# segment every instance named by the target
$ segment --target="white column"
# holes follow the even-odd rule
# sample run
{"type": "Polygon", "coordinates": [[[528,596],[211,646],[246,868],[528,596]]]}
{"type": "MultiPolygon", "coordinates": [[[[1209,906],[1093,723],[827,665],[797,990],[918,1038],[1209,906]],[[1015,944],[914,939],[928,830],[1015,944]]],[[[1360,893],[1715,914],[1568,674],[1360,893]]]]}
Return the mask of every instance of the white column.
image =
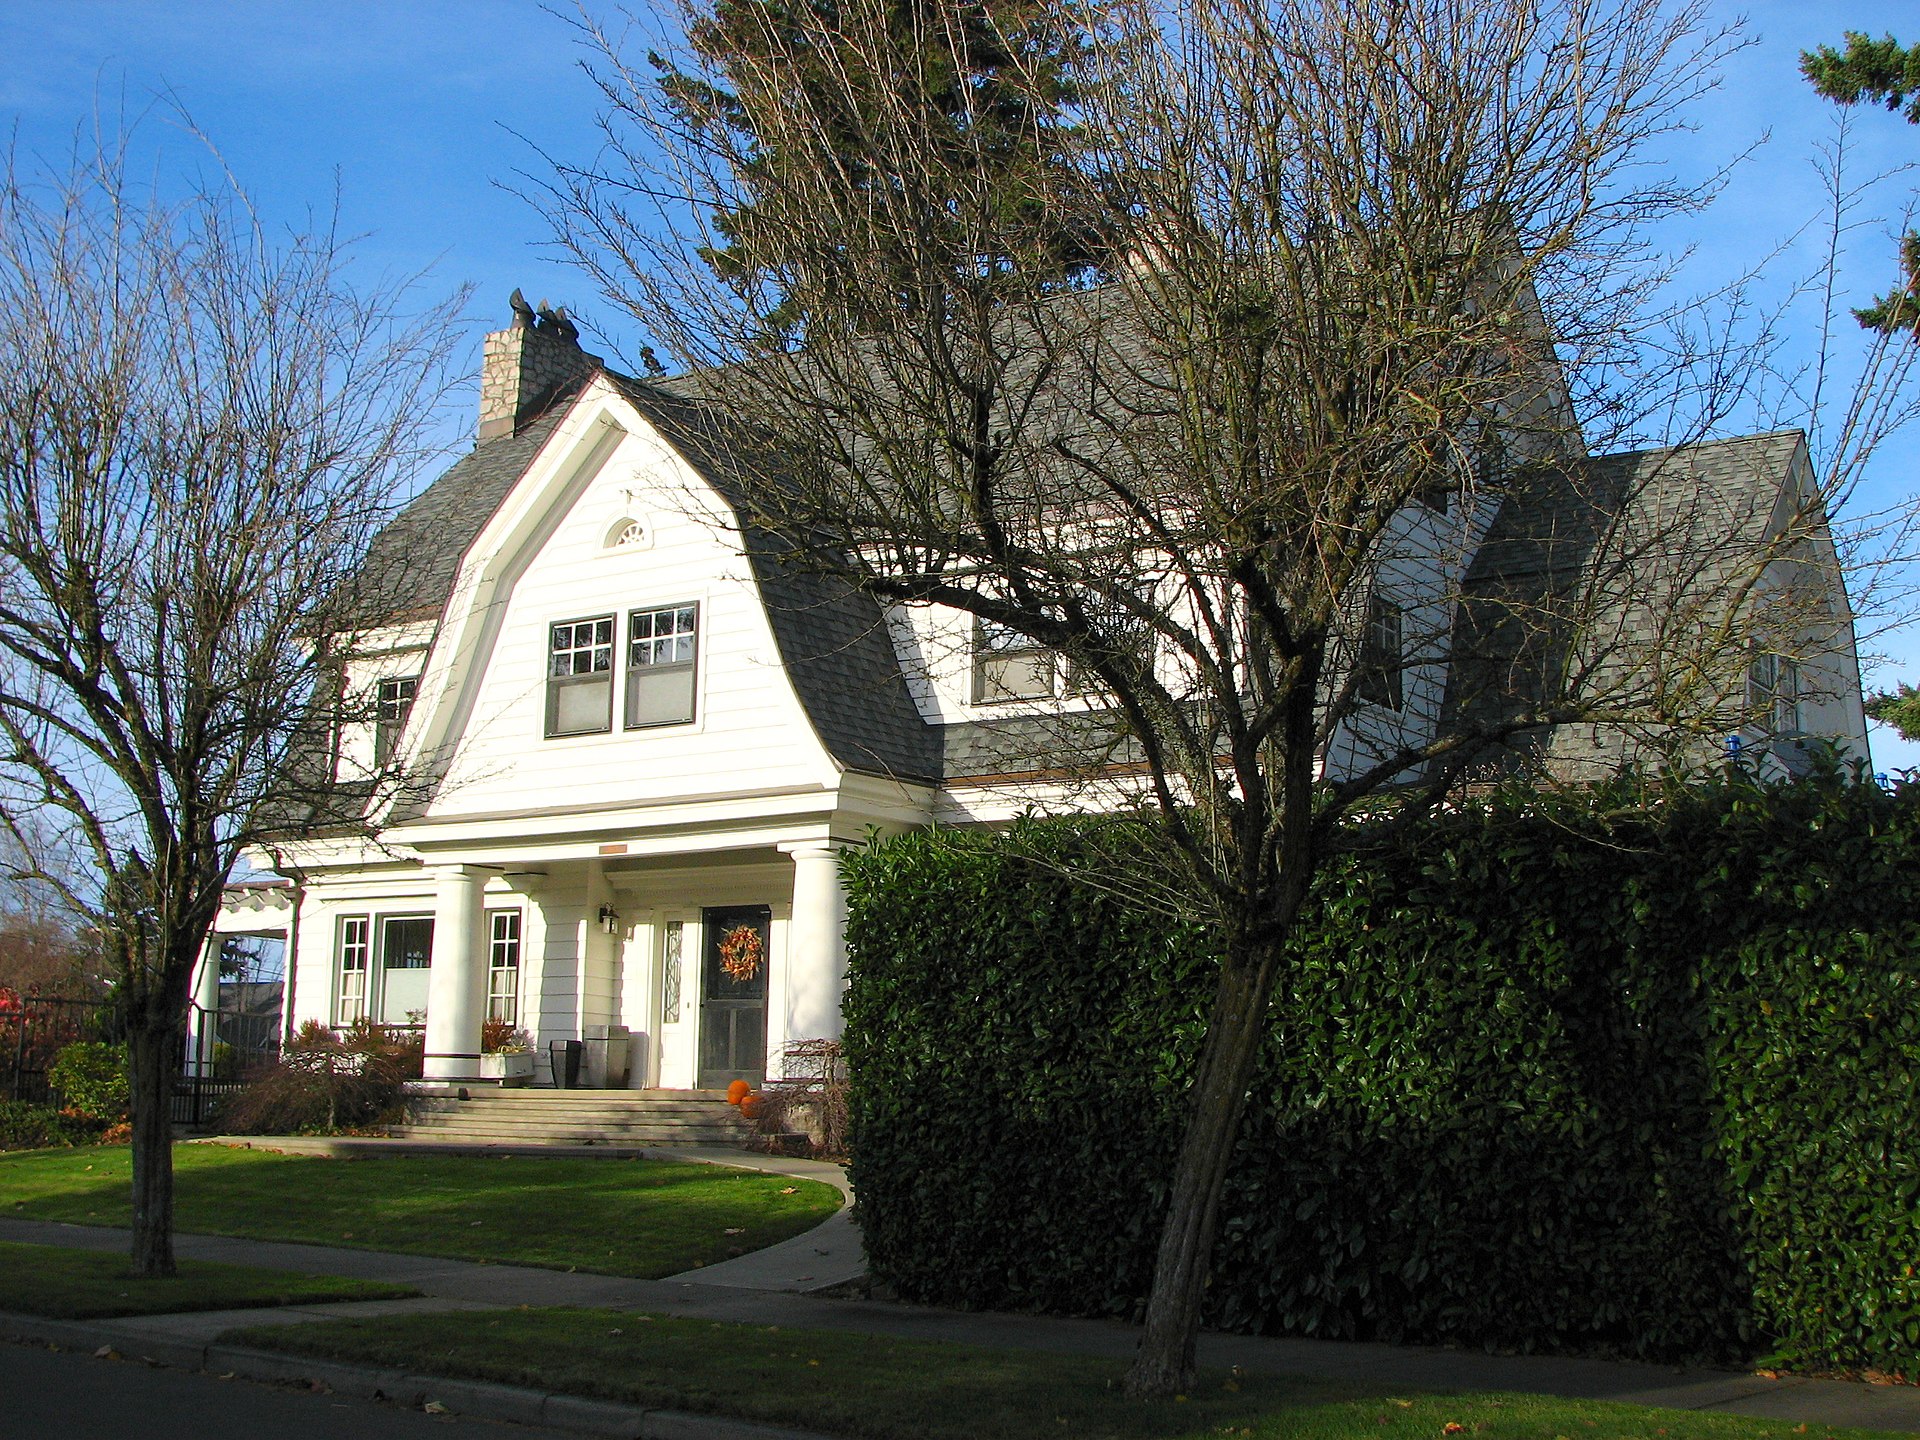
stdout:
{"type": "Polygon", "coordinates": [[[788,931],[786,989],[786,1036],[771,1038],[770,1051],[777,1052],[779,1044],[814,1038],[838,1038],[842,1030],[841,1003],[846,974],[845,929],[846,910],[838,863],[841,846],[832,842],[804,842],[780,846],[793,858],[795,869],[792,913],[788,931]]]}
{"type": "Polygon", "coordinates": [[[486,1004],[487,971],[483,952],[483,900],[486,870],[470,866],[449,866],[437,872],[436,903],[428,989],[424,1078],[428,1080],[477,1080],[482,1027],[486,1004]]]}
{"type": "Polygon", "coordinates": [[[188,1072],[212,1075],[216,1020],[219,1005],[220,958],[224,936],[211,931],[204,941],[192,978],[192,993],[194,1008],[190,1014],[188,1061],[188,1072]]]}

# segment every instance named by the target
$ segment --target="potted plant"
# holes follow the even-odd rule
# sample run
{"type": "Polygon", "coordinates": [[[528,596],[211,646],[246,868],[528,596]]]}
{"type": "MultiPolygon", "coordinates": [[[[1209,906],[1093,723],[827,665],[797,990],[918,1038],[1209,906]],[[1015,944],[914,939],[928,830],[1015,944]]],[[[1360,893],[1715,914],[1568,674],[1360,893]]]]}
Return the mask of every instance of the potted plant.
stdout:
{"type": "Polygon", "coordinates": [[[533,1039],[527,1032],[513,1027],[510,1022],[489,1019],[483,1026],[480,1077],[507,1086],[523,1086],[530,1082],[533,1070],[533,1039]]]}

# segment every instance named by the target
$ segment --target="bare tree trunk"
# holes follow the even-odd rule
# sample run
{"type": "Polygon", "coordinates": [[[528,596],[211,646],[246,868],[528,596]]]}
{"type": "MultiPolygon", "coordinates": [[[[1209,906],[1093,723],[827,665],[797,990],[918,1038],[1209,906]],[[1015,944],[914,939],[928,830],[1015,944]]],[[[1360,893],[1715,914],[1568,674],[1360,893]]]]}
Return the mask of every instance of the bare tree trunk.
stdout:
{"type": "Polygon", "coordinates": [[[164,1276],[176,1273],[173,1243],[173,1174],[171,1160],[171,1098],[174,1077],[175,1029],[145,1016],[128,1039],[131,1087],[132,1165],[132,1269],[137,1276],[164,1276]]]}
{"type": "Polygon", "coordinates": [[[1137,1397],[1160,1396],[1190,1387],[1196,1374],[1195,1341],[1214,1240],[1220,1195],[1261,1042],[1276,958],[1271,944],[1260,951],[1230,946],[1221,974],[1191,1096],[1191,1112],[1178,1157],[1151,1286],[1143,1336],[1125,1382],[1127,1393],[1137,1397]]]}

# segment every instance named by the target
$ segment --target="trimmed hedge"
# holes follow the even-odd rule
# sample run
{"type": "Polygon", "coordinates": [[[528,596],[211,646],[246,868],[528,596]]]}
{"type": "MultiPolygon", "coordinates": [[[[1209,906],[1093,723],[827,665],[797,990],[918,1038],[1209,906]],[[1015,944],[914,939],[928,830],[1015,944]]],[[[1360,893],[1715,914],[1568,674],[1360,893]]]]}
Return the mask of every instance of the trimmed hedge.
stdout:
{"type": "MultiPolygon", "coordinates": [[[[1207,1307],[1208,1323],[1242,1331],[1616,1353],[1666,1360],[1774,1356],[1779,1364],[1914,1371],[1920,1333],[1920,1130],[1914,1108],[1920,1057],[1920,785],[1888,793],[1828,779],[1774,789],[1733,776],[1620,811],[1605,794],[1582,804],[1510,797],[1380,840],[1327,866],[1291,950],[1225,1196],[1207,1307]]],[[[1142,1306],[1214,963],[1202,931],[1124,909],[1107,891],[1065,879],[1088,822],[1045,822],[1007,839],[974,830],[914,833],[848,856],[853,1179],[873,1271],[908,1298],[972,1306],[1131,1317],[1142,1306]]]]}

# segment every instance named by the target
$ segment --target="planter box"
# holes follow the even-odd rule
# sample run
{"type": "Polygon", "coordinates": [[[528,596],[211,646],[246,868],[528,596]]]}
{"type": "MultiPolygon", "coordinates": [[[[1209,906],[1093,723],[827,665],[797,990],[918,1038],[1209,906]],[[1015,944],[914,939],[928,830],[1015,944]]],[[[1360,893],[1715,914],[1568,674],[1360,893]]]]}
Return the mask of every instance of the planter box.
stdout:
{"type": "Polygon", "coordinates": [[[496,1081],[504,1086],[522,1086],[528,1084],[532,1077],[534,1056],[530,1053],[517,1053],[502,1052],[482,1054],[479,1058],[479,1072],[482,1079],[496,1081]]]}

